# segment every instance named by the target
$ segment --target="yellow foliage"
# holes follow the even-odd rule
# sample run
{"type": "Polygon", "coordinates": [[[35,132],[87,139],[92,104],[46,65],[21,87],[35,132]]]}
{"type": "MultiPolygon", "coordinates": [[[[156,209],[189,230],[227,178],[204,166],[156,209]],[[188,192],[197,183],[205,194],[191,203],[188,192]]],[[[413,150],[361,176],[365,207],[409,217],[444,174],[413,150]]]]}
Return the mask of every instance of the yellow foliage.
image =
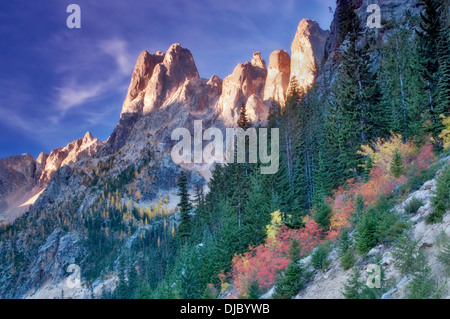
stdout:
{"type": "Polygon", "coordinates": [[[397,148],[404,160],[410,158],[414,155],[417,150],[410,141],[404,142],[401,134],[396,134],[391,131],[391,137],[387,140],[382,138],[378,138],[376,142],[372,143],[372,145],[362,145],[361,150],[357,152],[359,154],[365,157],[370,157],[373,166],[377,165],[376,166],[382,169],[386,173],[390,172],[390,168],[393,156],[397,148]]]}
{"type": "Polygon", "coordinates": [[[271,212],[272,219],[270,224],[266,226],[267,239],[268,238],[275,239],[276,237],[276,235],[279,229],[282,225],[282,221],[281,214],[280,210],[278,210],[272,213],[271,212]]]}
{"type": "Polygon", "coordinates": [[[450,148],[450,116],[446,117],[442,115],[440,116],[443,120],[443,124],[445,125],[445,129],[443,130],[439,136],[443,141],[444,147],[446,149],[450,148]]]}

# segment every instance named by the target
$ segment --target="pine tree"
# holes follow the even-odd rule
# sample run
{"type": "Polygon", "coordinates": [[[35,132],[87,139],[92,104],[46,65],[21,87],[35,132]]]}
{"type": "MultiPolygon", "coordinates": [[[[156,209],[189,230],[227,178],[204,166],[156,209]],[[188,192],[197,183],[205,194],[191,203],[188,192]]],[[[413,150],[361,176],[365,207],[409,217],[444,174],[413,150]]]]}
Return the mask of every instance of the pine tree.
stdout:
{"type": "Polygon", "coordinates": [[[441,292],[436,281],[433,277],[430,267],[423,251],[424,250],[419,250],[418,256],[415,261],[415,270],[413,278],[408,287],[408,295],[407,295],[409,299],[437,299],[441,296],[441,292]]]}
{"type": "Polygon", "coordinates": [[[360,283],[361,273],[359,267],[355,266],[353,270],[352,274],[347,284],[345,285],[344,286],[344,290],[343,294],[346,299],[360,299],[360,294],[363,287],[363,283],[361,281],[360,283]]]}
{"type": "Polygon", "coordinates": [[[438,45],[440,37],[440,30],[439,1],[435,0],[422,0],[418,3],[423,7],[420,17],[421,17],[420,28],[417,32],[421,40],[420,45],[420,52],[422,64],[422,77],[424,81],[427,94],[427,104],[429,123],[427,129],[434,134],[433,136],[437,137],[442,129],[442,125],[439,120],[439,115],[443,113],[444,110],[436,103],[436,96],[437,78],[439,71],[438,45]]]}
{"type": "Polygon", "coordinates": [[[247,246],[249,245],[256,246],[264,242],[265,236],[265,227],[270,221],[270,212],[271,212],[269,204],[267,200],[270,196],[270,193],[267,193],[267,189],[262,188],[262,183],[257,173],[253,173],[250,177],[250,188],[248,194],[248,200],[246,204],[245,211],[244,220],[243,245],[247,246]]]}
{"type": "Polygon", "coordinates": [[[332,215],[332,209],[328,202],[324,199],[322,199],[314,208],[314,212],[313,217],[316,222],[322,227],[324,231],[328,231],[330,226],[330,219],[332,215]]]}
{"type": "MultiPolygon", "coordinates": [[[[410,32],[404,29],[396,30],[393,35],[381,49],[381,55],[379,73],[380,88],[382,93],[382,98],[381,105],[389,115],[388,122],[389,130],[401,134],[406,140],[410,135],[410,113],[408,109],[407,98],[407,71],[412,56],[408,54],[409,46],[413,45],[409,42],[410,32]]],[[[393,19],[392,24],[397,28],[401,28],[400,24],[393,19]]]]}
{"type": "Polygon", "coordinates": [[[318,156],[318,161],[317,168],[315,172],[314,180],[315,190],[313,203],[316,204],[322,199],[330,196],[333,188],[333,183],[330,179],[330,175],[329,170],[326,165],[324,158],[323,151],[321,151],[318,156]]]}
{"type": "Polygon", "coordinates": [[[390,169],[391,174],[396,178],[400,177],[404,172],[404,166],[403,159],[398,149],[395,149],[393,158],[392,159],[390,169]]]}
{"type": "Polygon", "coordinates": [[[395,268],[400,271],[402,275],[412,274],[414,272],[416,265],[416,260],[419,249],[419,241],[410,240],[412,239],[409,236],[405,234],[399,240],[393,253],[394,263],[395,268]]]}
{"type": "Polygon", "coordinates": [[[198,208],[202,206],[204,203],[205,198],[204,197],[204,188],[202,184],[198,183],[197,182],[194,186],[194,202],[196,203],[196,207],[198,208]]]}
{"type": "Polygon", "coordinates": [[[439,65],[437,89],[437,99],[438,109],[444,112],[445,117],[449,114],[450,110],[450,39],[450,26],[449,5],[449,1],[442,1],[438,9],[440,16],[440,24],[438,44],[438,53],[437,51],[439,65]]]}
{"type": "Polygon", "coordinates": [[[326,138],[330,140],[334,139],[333,145],[327,144],[335,154],[334,164],[342,176],[337,176],[339,182],[351,176],[355,176],[362,160],[357,153],[360,146],[387,134],[384,111],[380,107],[380,92],[376,75],[371,69],[371,64],[368,44],[357,44],[361,30],[360,21],[355,14],[349,34],[349,41],[347,49],[341,57],[341,64],[339,72],[339,78],[333,89],[332,107],[328,126],[334,126],[328,134],[333,136],[326,138]]]}
{"type": "Polygon", "coordinates": [[[177,231],[179,238],[185,238],[190,236],[191,220],[189,214],[193,208],[189,197],[188,188],[188,181],[186,172],[182,171],[178,180],[178,187],[179,189],[177,194],[180,198],[180,202],[179,202],[178,206],[180,213],[180,223],[178,227],[178,231],[177,231]]]}
{"type": "Polygon", "coordinates": [[[183,260],[180,278],[179,287],[179,291],[181,299],[197,299],[201,297],[201,285],[199,273],[198,262],[199,258],[197,252],[188,246],[182,247],[181,257],[179,257],[183,260]]]}
{"type": "Polygon", "coordinates": [[[305,278],[305,270],[302,264],[296,260],[292,260],[288,265],[282,276],[281,275],[276,285],[275,295],[274,297],[278,299],[286,299],[294,297],[297,294],[304,288],[306,279],[305,278]]]}
{"type": "Polygon", "coordinates": [[[240,110],[240,115],[237,123],[238,127],[243,129],[246,130],[251,127],[251,124],[248,118],[248,116],[245,103],[243,103],[240,110]]]}

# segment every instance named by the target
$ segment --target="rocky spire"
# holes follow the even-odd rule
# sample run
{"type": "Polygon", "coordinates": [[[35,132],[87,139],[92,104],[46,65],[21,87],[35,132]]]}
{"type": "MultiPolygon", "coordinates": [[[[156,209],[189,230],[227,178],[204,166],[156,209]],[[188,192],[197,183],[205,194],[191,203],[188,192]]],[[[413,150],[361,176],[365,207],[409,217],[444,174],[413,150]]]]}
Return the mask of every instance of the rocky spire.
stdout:
{"type": "Polygon", "coordinates": [[[269,108],[271,103],[274,99],[284,105],[285,99],[285,94],[289,85],[290,77],[290,68],[291,60],[289,54],[284,50],[276,50],[270,55],[269,62],[268,73],[265,86],[264,93],[264,101],[266,101],[269,108]]]}
{"type": "Polygon", "coordinates": [[[142,111],[143,105],[144,91],[149,81],[153,74],[154,69],[156,65],[163,62],[164,56],[163,52],[158,52],[154,54],[150,54],[146,51],[143,51],[138,58],[132,76],[127,95],[123,106],[122,113],[134,113],[142,111]]]}
{"type": "Polygon", "coordinates": [[[240,110],[243,104],[246,104],[248,115],[250,120],[255,121],[259,119],[264,120],[268,114],[263,104],[264,89],[267,75],[266,63],[261,57],[260,52],[255,52],[251,62],[239,63],[235,68],[232,74],[223,80],[222,94],[216,106],[216,111],[226,126],[234,126],[236,125],[240,110]]]}
{"type": "Polygon", "coordinates": [[[325,45],[327,40],[328,32],[321,29],[318,23],[312,20],[304,19],[299,23],[297,31],[291,46],[291,63],[290,78],[296,77],[300,87],[305,90],[314,83],[315,76],[323,59],[325,51],[325,45]]]}

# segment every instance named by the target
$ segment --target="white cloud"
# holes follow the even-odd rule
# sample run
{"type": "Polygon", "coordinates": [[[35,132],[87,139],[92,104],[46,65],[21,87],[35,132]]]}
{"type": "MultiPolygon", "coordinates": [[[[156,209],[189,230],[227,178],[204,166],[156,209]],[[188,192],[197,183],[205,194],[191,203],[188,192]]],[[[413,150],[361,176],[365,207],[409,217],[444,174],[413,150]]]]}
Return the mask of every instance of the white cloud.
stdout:
{"type": "Polygon", "coordinates": [[[64,113],[68,110],[78,105],[80,105],[91,99],[96,97],[103,91],[105,86],[103,82],[94,86],[76,87],[73,86],[57,87],[56,90],[58,93],[58,109],[64,113]]]}
{"type": "Polygon", "coordinates": [[[99,46],[102,51],[106,54],[112,56],[115,60],[122,74],[127,75],[131,74],[133,70],[134,65],[133,60],[127,50],[127,44],[124,40],[118,39],[109,39],[111,40],[102,41],[99,46]]]}

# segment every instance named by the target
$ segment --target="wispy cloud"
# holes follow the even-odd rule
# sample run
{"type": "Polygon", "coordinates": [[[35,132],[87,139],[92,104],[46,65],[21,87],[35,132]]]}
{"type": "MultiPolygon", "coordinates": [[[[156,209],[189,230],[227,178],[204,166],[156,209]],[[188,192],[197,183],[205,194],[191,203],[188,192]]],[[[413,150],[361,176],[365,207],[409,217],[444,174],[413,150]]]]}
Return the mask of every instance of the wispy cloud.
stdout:
{"type": "Polygon", "coordinates": [[[79,73],[75,72],[66,73],[68,74],[60,80],[65,84],[54,88],[56,95],[55,109],[59,111],[57,118],[61,118],[65,116],[67,112],[75,107],[80,106],[103,96],[110,91],[118,91],[123,89],[122,83],[128,79],[133,69],[133,64],[131,55],[127,50],[127,42],[121,39],[104,40],[97,46],[102,53],[98,58],[91,61],[91,68],[95,68],[96,64],[105,59],[106,56],[112,57],[115,62],[115,69],[109,72],[106,78],[102,77],[92,79],[88,73],[84,72],[79,73]]]}
{"type": "Polygon", "coordinates": [[[60,115],[64,115],[66,111],[74,107],[82,104],[94,98],[99,96],[105,88],[105,83],[101,83],[94,86],[87,85],[85,86],[79,86],[69,85],[62,87],[56,87],[55,89],[59,97],[57,101],[57,108],[63,113],[60,115]]]}
{"type": "Polygon", "coordinates": [[[127,50],[127,44],[124,40],[120,39],[110,39],[112,40],[102,41],[99,46],[102,51],[106,54],[114,58],[120,70],[123,75],[130,75],[134,67],[133,63],[133,59],[127,50]]]}

